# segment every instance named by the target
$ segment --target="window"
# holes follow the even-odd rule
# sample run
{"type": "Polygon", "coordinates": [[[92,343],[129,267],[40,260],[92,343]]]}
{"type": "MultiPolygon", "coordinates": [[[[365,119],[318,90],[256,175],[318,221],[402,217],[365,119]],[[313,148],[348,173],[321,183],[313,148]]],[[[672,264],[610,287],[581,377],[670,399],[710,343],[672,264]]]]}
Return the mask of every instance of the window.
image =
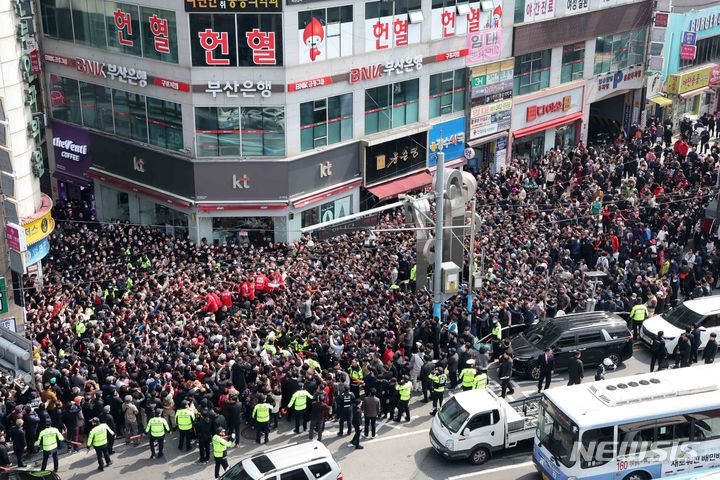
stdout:
{"type": "Polygon", "coordinates": [[[484,413],[476,415],[467,423],[466,429],[470,431],[480,428],[492,425],[491,418],[491,412],[486,412],[488,413],[484,413]]]}
{"type": "Polygon", "coordinates": [[[643,62],[645,45],[645,29],[637,29],[630,31],[621,33],[597,38],[596,45],[594,63],[594,75],[623,69],[631,65],[641,64],[643,62]]]}
{"type": "Polygon", "coordinates": [[[285,155],[284,122],[284,112],[282,108],[270,107],[266,108],[258,107],[196,107],[195,111],[197,155],[201,157],[214,156],[281,156],[285,155]]]}
{"type": "Polygon", "coordinates": [[[609,462],[615,458],[614,433],[614,427],[610,426],[585,431],[582,435],[582,451],[587,453],[587,455],[580,455],[581,461],[581,468],[591,468],[603,465],[609,462]]]}
{"type": "Polygon", "coordinates": [[[101,0],[71,0],[72,12],[72,20],[75,42],[87,45],[103,48],[106,46],[105,41],[106,37],[104,17],[104,2],[101,0]]]}
{"type": "Polygon", "coordinates": [[[537,91],[549,87],[550,73],[551,49],[536,52],[520,56],[515,58],[514,81],[514,95],[520,95],[537,91]]]}
{"type": "Polygon", "coordinates": [[[240,136],[239,109],[235,107],[195,107],[196,148],[198,157],[213,156],[240,156],[240,136]]]}
{"type": "Polygon", "coordinates": [[[398,0],[393,2],[383,1],[369,2],[365,4],[365,25],[364,34],[366,51],[374,51],[420,43],[421,23],[411,23],[409,14],[413,11],[414,15],[421,15],[421,0],[398,0]]]}
{"type": "Polygon", "coordinates": [[[147,112],[145,102],[145,96],[128,92],[113,90],[113,108],[115,123],[116,134],[120,136],[144,142],[148,142],[147,112]]]}
{"type": "Polygon", "coordinates": [[[74,40],[72,25],[72,15],[71,11],[70,0],[41,0],[42,23],[44,33],[49,36],[63,40],[72,41],[74,40]]]}
{"type": "Polygon", "coordinates": [[[559,338],[556,342],[556,347],[560,349],[565,348],[573,347],[577,344],[575,342],[575,338],[574,334],[567,334],[559,338]]]}
{"type": "Polygon", "coordinates": [[[179,62],[178,61],[176,25],[174,13],[154,8],[141,7],[140,11],[142,26],[142,32],[143,56],[147,58],[175,63],[179,62]]]}
{"type": "Polygon", "coordinates": [[[702,327],[707,328],[714,328],[718,326],[719,326],[718,319],[718,315],[716,314],[712,314],[707,316],[706,316],[702,323],[702,327]]]}
{"type": "Polygon", "coordinates": [[[514,23],[523,23],[525,19],[525,0],[516,0],[514,10],[514,23]]]}
{"type": "Polygon", "coordinates": [[[301,151],[311,150],[315,148],[352,139],[352,104],[353,98],[352,93],[304,103],[300,105],[301,131],[301,151]]]}
{"type": "Polygon", "coordinates": [[[332,468],[326,462],[308,466],[308,470],[309,469],[314,478],[318,479],[326,475],[332,471],[332,468]]]}
{"type": "Polygon", "coordinates": [[[601,332],[594,332],[592,333],[584,333],[578,334],[578,345],[585,345],[595,343],[603,342],[604,340],[601,332]]]}
{"type": "Polygon", "coordinates": [[[694,420],[694,431],[692,440],[694,441],[715,439],[716,438],[720,438],[720,410],[711,410],[692,414],[691,416],[694,420]]]}
{"type": "Polygon", "coordinates": [[[258,107],[243,107],[241,110],[242,156],[281,156],[285,155],[284,134],[284,112],[283,108],[271,107],[266,108],[258,107]]]}
{"type": "Polygon", "coordinates": [[[111,93],[110,88],[84,82],[80,82],[80,93],[83,123],[85,126],[109,133],[114,133],[113,113],[111,93]]]}
{"type": "Polygon", "coordinates": [[[492,411],[492,424],[496,424],[499,422],[500,418],[499,409],[498,411],[497,409],[492,411]]]}
{"type": "Polygon", "coordinates": [[[365,90],[365,134],[371,134],[413,123],[418,122],[418,102],[419,80],[415,79],[365,90]]]}
{"type": "Polygon", "coordinates": [[[352,23],[353,7],[349,5],[341,7],[335,7],[299,12],[298,17],[299,36],[302,40],[299,46],[299,64],[308,63],[352,55],[353,41],[352,23]]]}
{"type": "Polygon", "coordinates": [[[82,125],[81,107],[78,80],[69,79],[52,74],[50,77],[50,99],[52,116],[57,119],[80,125],[82,125]]]}
{"type": "Polygon", "coordinates": [[[320,213],[318,207],[314,207],[304,211],[301,214],[301,224],[302,228],[308,227],[316,224],[320,223],[319,218],[320,213]]]}
{"type": "Polygon", "coordinates": [[[280,476],[280,480],[308,480],[307,476],[304,470],[301,468],[282,473],[280,476]]]}
{"type": "Polygon", "coordinates": [[[138,6],[127,4],[111,2],[105,2],[105,13],[107,33],[107,43],[110,50],[138,56],[142,56],[142,46],[138,6]]]}
{"type": "Polygon", "coordinates": [[[565,83],[583,78],[585,49],[585,42],[580,42],[570,45],[563,46],[561,78],[561,83],[565,83]]]}
{"type": "Polygon", "coordinates": [[[466,74],[466,69],[459,69],[457,70],[438,74],[430,76],[430,118],[434,118],[443,115],[463,110],[465,106],[466,90],[465,92],[466,74]]]}
{"type": "Polygon", "coordinates": [[[147,98],[147,105],[149,136],[149,143],[154,145],[172,150],[179,150],[183,148],[182,135],[182,117],[181,106],[175,103],[153,98],[147,98]]]}
{"type": "Polygon", "coordinates": [[[698,39],[696,43],[696,56],[694,60],[680,60],[680,69],[683,70],[707,63],[711,63],[720,61],[720,35],[715,36],[703,39],[698,39]]]}

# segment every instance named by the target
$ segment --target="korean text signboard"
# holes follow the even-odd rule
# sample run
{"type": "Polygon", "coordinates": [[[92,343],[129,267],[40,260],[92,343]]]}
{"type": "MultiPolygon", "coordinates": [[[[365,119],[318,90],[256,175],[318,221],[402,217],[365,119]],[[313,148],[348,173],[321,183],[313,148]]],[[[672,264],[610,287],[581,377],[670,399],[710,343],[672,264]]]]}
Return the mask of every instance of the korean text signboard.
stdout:
{"type": "Polygon", "coordinates": [[[512,59],[472,68],[470,81],[471,91],[471,104],[468,136],[470,140],[480,138],[509,128],[511,119],[514,63],[512,59]]]}
{"type": "Polygon", "coordinates": [[[364,34],[366,51],[377,51],[420,43],[422,23],[412,23],[410,19],[410,12],[401,6],[400,2],[376,1],[365,3],[365,25],[364,34]]]}
{"type": "Polygon", "coordinates": [[[555,17],[556,4],[556,0],[525,0],[525,8],[523,22],[532,22],[555,17]]]}
{"type": "Polygon", "coordinates": [[[185,0],[185,12],[202,12],[243,13],[279,12],[283,10],[281,0],[185,0]]]}
{"type": "Polygon", "coordinates": [[[464,156],[465,146],[465,133],[466,119],[462,117],[435,125],[434,124],[429,133],[429,138],[428,167],[434,167],[437,163],[437,154],[440,150],[441,145],[445,156],[445,162],[455,160],[464,156]]]}
{"type": "Polygon", "coordinates": [[[467,60],[467,65],[473,65],[497,60],[501,57],[502,31],[500,27],[467,34],[467,47],[468,51],[467,60]]]}
{"type": "Polygon", "coordinates": [[[384,182],[424,168],[426,164],[426,149],[427,133],[420,133],[400,138],[376,145],[365,147],[365,184],[369,185],[384,182]]]}
{"type": "MultiPolygon", "coordinates": [[[[463,12],[459,11],[457,5],[453,4],[451,6],[443,7],[433,8],[431,14],[431,39],[436,40],[480,31],[481,28],[489,28],[481,23],[481,11],[480,2],[472,2],[467,5],[467,10],[463,12]]],[[[498,17],[501,17],[502,7],[498,7],[499,11],[498,17]]]]}
{"type": "Polygon", "coordinates": [[[53,121],[52,123],[53,145],[56,169],[64,174],[83,180],[89,180],[87,172],[91,165],[90,144],[90,136],[89,131],[59,122],[53,121]]]}
{"type": "Polygon", "coordinates": [[[706,67],[679,74],[669,76],[666,87],[667,93],[681,94],[709,86],[710,84],[710,76],[711,66],[706,67]]]}

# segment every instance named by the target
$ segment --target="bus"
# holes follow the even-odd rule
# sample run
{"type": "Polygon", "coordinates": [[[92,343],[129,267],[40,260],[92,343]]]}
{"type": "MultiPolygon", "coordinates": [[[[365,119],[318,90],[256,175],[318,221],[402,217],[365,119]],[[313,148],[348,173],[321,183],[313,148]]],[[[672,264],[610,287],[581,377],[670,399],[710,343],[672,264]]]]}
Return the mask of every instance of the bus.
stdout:
{"type": "Polygon", "coordinates": [[[645,480],[676,477],[705,473],[720,466],[720,363],[643,374],[571,386],[548,389],[542,397],[533,450],[533,462],[544,480],[645,480]]]}

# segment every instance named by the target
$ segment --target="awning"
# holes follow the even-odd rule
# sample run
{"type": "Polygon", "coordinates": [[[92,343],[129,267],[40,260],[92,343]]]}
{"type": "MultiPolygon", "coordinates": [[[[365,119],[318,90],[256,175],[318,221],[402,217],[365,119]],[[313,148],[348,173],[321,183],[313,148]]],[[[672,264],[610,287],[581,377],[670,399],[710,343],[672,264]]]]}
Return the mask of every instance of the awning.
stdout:
{"type": "Polygon", "coordinates": [[[576,121],[581,119],[583,115],[583,111],[578,113],[552,120],[539,124],[521,129],[514,132],[513,133],[514,138],[518,138],[549,129],[558,126],[576,121]]]}
{"type": "Polygon", "coordinates": [[[662,96],[655,96],[657,97],[650,98],[649,101],[654,103],[660,106],[661,107],[666,107],[672,104],[672,100],[662,96]]]}
{"type": "Polygon", "coordinates": [[[192,206],[192,200],[176,196],[172,194],[156,191],[136,184],[128,180],[119,178],[105,173],[101,173],[90,169],[88,173],[89,176],[103,182],[120,188],[125,191],[134,192],[152,198],[161,202],[183,208],[188,208],[192,206]]]}
{"type": "Polygon", "coordinates": [[[308,195],[297,198],[291,200],[293,208],[298,209],[314,203],[318,202],[335,195],[354,189],[362,184],[362,180],[351,181],[351,182],[308,195]]]}
{"type": "Polygon", "coordinates": [[[693,97],[710,91],[710,87],[706,87],[681,94],[680,93],[680,97],[684,99],[693,97]]]}
{"type": "Polygon", "coordinates": [[[197,211],[232,211],[255,210],[282,210],[288,206],[284,203],[252,204],[212,203],[197,204],[197,211]]]}
{"type": "Polygon", "coordinates": [[[84,187],[89,187],[93,184],[91,180],[86,178],[81,178],[61,172],[56,170],[52,175],[55,178],[61,181],[84,187]]]}
{"type": "Polygon", "coordinates": [[[423,187],[432,183],[432,176],[425,172],[422,172],[397,179],[378,185],[368,188],[368,191],[381,200],[397,196],[402,193],[417,189],[423,187]]]}

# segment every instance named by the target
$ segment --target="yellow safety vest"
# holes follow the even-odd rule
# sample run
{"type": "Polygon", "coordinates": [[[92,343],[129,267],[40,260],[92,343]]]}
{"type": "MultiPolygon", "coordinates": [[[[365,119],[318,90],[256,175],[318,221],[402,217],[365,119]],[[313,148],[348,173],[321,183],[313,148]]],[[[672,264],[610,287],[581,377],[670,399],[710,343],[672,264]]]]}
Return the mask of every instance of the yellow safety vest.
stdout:
{"type": "Polygon", "coordinates": [[[497,323],[492,330],[491,334],[495,337],[496,337],[498,341],[502,340],[502,329],[501,324],[497,323]]]}
{"type": "Polygon", "coordinates": [[[485,389],[488,383],[488,378],[487,374],[483,373],[480,374],[476,376],[475,375],[473,389],[485,389]]]}
{"type": "Polygon", "coordinates": [[[301,411],[306,410],[307,398],[312,396],[305,390],[299,390],[293,394],[289,403],[289,407],[292,407],[294,405],[296,411],[301,411]]]}
{"type": "Polygon", "coordinates": [[[194,418],[194,414],[190,410],[186,409],[181,409],[176,412],[175,417],[176,422],[179,429],[185,431],[191,429],[194,418]]]}
{"type": "Polygon", "coordinates": [[[212,438],[213,454],[215,458],[222,458],[226,456],[226,451],[228,447],[232,445],[232,442],[228,441],[224,439],[218,435],[214,435],[212,438]]]}
{"type": "Polygon", "coordinates": [[[272,408],[270,404],[264,403],[260,403],[255,405],[253,409],[252,416],[259,423],[264,423],[269,422],[270,412],[272,408]]]}
{"type": "Polygon", "coordinates": [[[169,426],[167,422],[164,418],[160,417],[152,417],[148,422],[145,432],[150,432],[152,437],[162,437],[170,430],[169,426]]]}
{"type": "Polygon", "coordinates": [[[401,401],[406,401],[410,400],[412,388],[412,384],[411,382],[407,382],[407,383],[399,385],[396,386],[396,390],[399,392],[399,396],[401,401]]]}
{"type": "Polygon", "coordinates": [[[105,424],[101,424],[91,429],[88,437],[87,444],[94,447],[99,447],[103,446],[107,444],[107,433],[114,435],[114,432],[105,424]]]}
{"type": "Polygon", "coordinates": [[[648,310],[645,304],[638,304],[633,306],[630,313],[630,317],[635,321],[644,321],[648,314],[648,310]]]}
{"type": "Polygon", "coordinates": [[[439,393],[444,392],[445,388],[446,380],[447,378],[445,374],[435,375],[433,374],[428,376],[428,379],[433,382],[433,391],[439,393]]]}
{"type": "Polygon", "coordinates": [[[51,451],[57,449],[58,445],[58,441],[62,441],[65,439],[60,432],[56,428],[52,427],[48,427],[40,432],[36,445],[42,446],[43,451],[51,451]]]}
{"type": "Polygon", "coordinates": [[[474,368],[466,368],[461,371],[460,376],[462,380],[462,387],[472,387],[473,385],[476,372],[474,368]]]}
{"type": "MultiPolygon", "coordinates": [[[[307,359],[307,363],[314,369],[319,372],[321,370],[321,366],[318,361],[317,361],[313,359],[307,359]]],[[[285,356],[285,352],[283,349],[282,351],[281,351],[285,356]]]]}
{"type": "Polygon", "coordinates": [[[415,265],[412,266],[410,273],[410,280],[414,282],[415,282],[417,278],[417,266],[415,265]]]}
{"type": "Polygon", "coordinates": [[[84,334],[86,330],[86,327],[84,323],[82,322],[78,322],[75,326],[76,335],[80,336],[84,334]]]}
{"type": "Polygon", "coordinates": [[[349,367],[348,370],[349,375],[351,380],[355,382],[356,383],[362,380],[363,378],[363,373],[361,367],[358,366],[357,369],[352,368],[354,367],[349,367]]]}

